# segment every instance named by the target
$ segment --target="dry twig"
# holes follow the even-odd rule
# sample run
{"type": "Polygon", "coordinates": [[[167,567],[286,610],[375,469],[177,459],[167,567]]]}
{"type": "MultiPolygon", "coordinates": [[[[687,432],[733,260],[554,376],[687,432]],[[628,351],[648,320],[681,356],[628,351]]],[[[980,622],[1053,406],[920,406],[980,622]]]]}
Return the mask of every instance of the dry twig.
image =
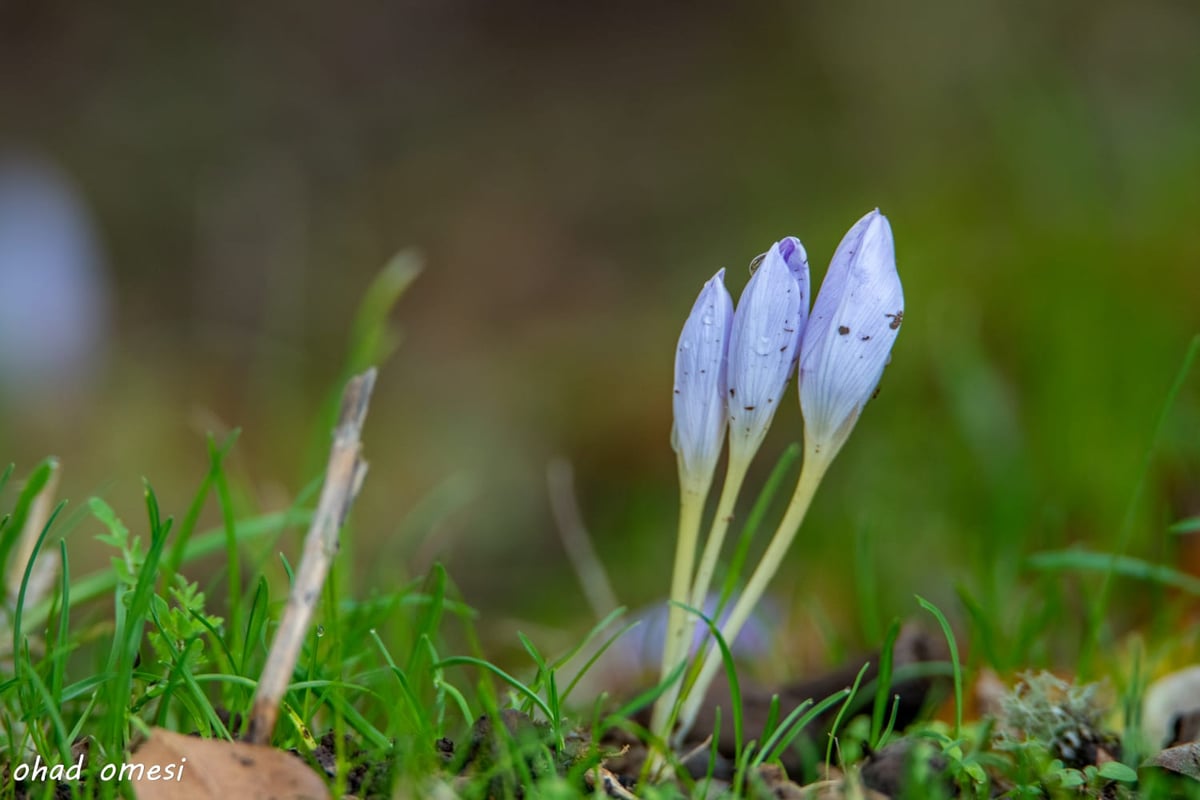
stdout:
{"type": "Polygon", "coordinates": [[[594,614],[597,619],[602,619],[620,605],[584,523],[579,509],[575,492],[573,470],[570,462],[562,458],[555,458],[547,466],[547,479],[551,508],[561,540],[594,614]]]}
{"type": "Polygon", "coordinates": [[[277,718],[279,706],[285,693],[333,558],[338,548],[338,533],[361,486],[368,465],[361,458],[361,431],[377,372],[372,368],[350,380],[344,391],[320,500],[305,541],[304,549],[284,614],[258,685],[247,740],[258,745],[269,743],[277,718]]]}

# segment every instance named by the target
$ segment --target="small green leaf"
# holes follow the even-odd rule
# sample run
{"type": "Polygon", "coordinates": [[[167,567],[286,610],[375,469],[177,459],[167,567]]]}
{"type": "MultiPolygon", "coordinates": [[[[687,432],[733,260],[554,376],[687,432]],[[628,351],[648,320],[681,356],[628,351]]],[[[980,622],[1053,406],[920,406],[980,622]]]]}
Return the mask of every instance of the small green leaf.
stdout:
{"type": "Polygon", "coordinates": [[[1082,773],[1075,769],[1066,769],[1061,774],[1061,786],[1065,788],[1075,788],[1084,785],[1085,779],[1082,773]]]}
{"type": "Polygon", "coordinates": [[[1124,763],[1117,761],[1110,761],[1101,766],[1098,771],[1099,776],[1109,780],[1127,783],[1134,783],[1138,780],[1136,771],[1124,763]]]}
{"type": "Polygon", "coordinates": [[[1169,532],[1175,534],[1188,534],[1200,532],[1200,516],[1188,518],[1175,523],[1168,528],[1169,532]]]}

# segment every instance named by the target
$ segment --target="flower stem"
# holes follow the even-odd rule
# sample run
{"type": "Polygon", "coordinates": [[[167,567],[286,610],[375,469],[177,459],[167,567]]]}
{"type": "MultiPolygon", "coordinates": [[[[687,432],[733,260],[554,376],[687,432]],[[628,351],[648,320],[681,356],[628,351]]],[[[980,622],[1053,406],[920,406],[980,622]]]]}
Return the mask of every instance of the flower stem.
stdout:
{"type": "Polygon", "coordinates": [[[751,459],[742,455],[736,455],[731,452],[723,485],[715,516],[704,549],[693,587],[690,604],[697,609],[704,609],[714,573],[728,529],[733,518],[737,499],[747,474],[751,459]]]}
{"type": "MultiPolygon", "coordinates": [[[[764,593],[768,584],[778,570],[810,506],[816,491],[836,452],[835,448],[820,449],[807,445],[802,469],[792,498],[771,541],[721,629],[721,635],[728,643],[732,644],[764,593]]],[[[681,710],[677,737],[684,737],[694,722],[717,670],[723,662],[715,643],[709,649],[698,677],[681,710]]]]}
{"type": "MultiPolygon", "coordinates": [[[[700,528],[708,487],[689,481],[681,481],[679,525],[670,596],[674,602],[668,609],[668,623],[661,667],[661,679],[665,681],[688,651],[687,633],[691,626],[685,610],[674,603],[688,602],[700,528]]],[[[656,702],[652,713],[651,730],[666,740],[670,733],[672,713],[680,691],[680,683],[676,683],[662,694],[656,702]]]]}

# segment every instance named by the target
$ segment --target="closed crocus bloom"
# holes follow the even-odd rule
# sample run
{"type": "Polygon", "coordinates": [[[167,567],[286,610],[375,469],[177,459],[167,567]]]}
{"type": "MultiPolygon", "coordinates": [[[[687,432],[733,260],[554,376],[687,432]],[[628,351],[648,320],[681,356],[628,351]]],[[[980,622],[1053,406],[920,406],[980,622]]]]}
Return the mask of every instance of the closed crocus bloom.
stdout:
{"type": "Polygon", "coordinates": [[[807,315],[808,265],[805,250],[795,237],[787,237],[772,246],[744,289],[734,316],[729,353],[729,411],[731,459],[749,459],[754,455],[764,438],[795,365],[807,315]]]}
{"type": "MultiPolygon", "coordinates": [[[[839,245],[803,332],[799,358],[800,397],[805,427],[804,461],[793,494],[771,539],[720,630],[727,642],[735,638],[752,616],[774,575],[780,569],[826,472],[876,388],[903,318],[903,295],[895,264],[892,234],[886,218],[875,209],[854,225],[839,245]]],[[[681,707],[675,742],[680,741],[696,720],[707,691],[722,662],[721,653],[710,647],[689,694],[681,707]]],[[[748,298],[744,295],[734,319],[730,355],[731,416],[743,403],[731,396],[744,370],[734,360],[745,351],[739,323],[748,298]]],[[[701,577],[693,586],[693,605],[703,599],[711,564],[716,562],[715,548],[706,548],[701,577]]],[[[745,429],[731,420],[730,465],[735,461],[734,433],[745,429]]],[[[773,260],[768,256],[759,272],[763,273],[773,260]]],[[[719,516],[729,505],[718,504],[719,516]]]]}
{"type": "Polygon", "coordinates": [[[678,455],[680,474],[684,484],[707,491],[722,447],[726,426],[726,358],[733,315],[732,300],[723,282],[723,269],[705,284],[688,317],[679,340],[675,363],[673,446],[678,455]]]}
{"type": "Polygon", "coordinates": [[[800,399],[805,425],[806,448],[828,460],[834,457],[851,431],[865,403],[875,392],[903,319],[904,298],[895,262],[893,236],[887,219],[876,209],[859,220],[844,237],[835,253],[816,300],[803,341],[800,358],[800,399]]]}

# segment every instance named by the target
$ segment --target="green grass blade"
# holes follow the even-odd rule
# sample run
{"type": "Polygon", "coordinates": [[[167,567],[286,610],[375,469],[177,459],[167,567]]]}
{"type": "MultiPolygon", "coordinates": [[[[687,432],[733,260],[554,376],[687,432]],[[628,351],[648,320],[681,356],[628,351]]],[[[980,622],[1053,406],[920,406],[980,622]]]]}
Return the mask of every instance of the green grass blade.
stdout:
{"type": "Polygon", "coordinates": [[[109,696],[113,702],[110,711],[110,741],[123,747],[126,739],[128,700],[132,689],[133,667],[141,643],[160,560],[171,525],[171,519],[161,521],[156,497],[151,487],[146,483],[144,493],[151,527],[150,531],[151,541],[140,568],[127,605],[118,599],[118,609],[124,608],[123,619],[119,621],[113,638],[116,657],[113,667],[115,678],[110,687],[109,696]]]}
{"type": "Polygon", "coordinates": [[[35,562],[41,550],[45,539],[59,514],[66,505],[66,500],[59,502],[52,512],[34,544],[24,569],[18,593],[12,621],[14,665],[20,663],[19,654],[25,649],[22,634],[23,612],[28,585],[35,562]]]}
{"type": "Polygon", "coordinates": [[[319,433],[310,446],[304,464],[317,468],[324,463],[324,456],[329,446],[328,432],[333,428],[340,407],[342,388],[351,377],[372,366],[380,366],[399,345],[400,339],[389,324],[389,314],[422,269],[422,259],[416,250],[403,250],[393,256],[376,275],[364,294],[352,324],[347,352],[341,375],[322,404],[317,426],[319,433]]]}
{"type": "Polygon", "coordinates": [[[401,692],[406,701],[405,707],[411,720],[415,723],[415,733],[426,736],[432,736],[433,732],[432,726],[424,704],[419,699],[413,689],[405,673],[396,664],[390,652],[376,632],[372,629],[368,634],[375,642],[384,659],[401,688],[401,692]]]}
{"type": "Polygon", "coordinates": [[[205,502],[218,475],[223,469],[223,462],[237,441],[240,435],[240,429],[234,429],[219,446],[215,446],[211,434],[208,436],[209,467],[187,510],[182,518],[170,551],[164,563],[161,590],[164,594],[184,562],[188,545],[193,535],[205,502]]]}
{"type": "Polygon", "coordinates": [[[1074,549],[1057,551],[1048,551],[1036,554],[1026,559],[1027,566],[1042,571],[1072,571],[1106,573],[1154,583],[1175,588],[1192,595],[1200,595],[1200,579],[1163,565],[1155,564],[1129,556],[1074,549]]]}
{"type": "Polygon", "coordinates": [[[948,644],[952,663],[955,697],[955,720],[954,737],[957,741],[961,736],[963,709],[963,685],[961,668],[955,636],[944,614],[934,605],[920,596],[915,595],[919,605],[934,616],[942,630],[948,644]]]}
{"type": "MultiPolygon", "coordinates": [[[[430,599],[428,606],[418,618],[415,628],[415,637],[427,636],[432,642],[436,637],[440,626],[446,590],[446,573],[444,567],[439,563],[434,563],[426,582],[431,587],[429,591],[425,593],[430,599]]],[[[410,674],[416,674],[416,660],[421,654],[420,648],[413,648],[406,671],[410,674]]]]}
{"type": "Polygon", "coordinates": [[[678,664],[664,679],[654,686],[643,691],[627,702],[616,711],[608,716],[603,727],[605,729],[611,728],[618,721],[628,719],[654,702],[672,685],[677,681],[681,679],[688,663],[684,661],[678,664]]]}
{"type": "MultiPolygon", "coordinates": [[[[8,596],[9,588],[7,584],[8,562],[13,546],[21,533],[33,502],[46,486],[59,465],[56,458],[48,458],[35,467],[18,496],[12,515],[4,519],[0,526],[0,596],[8,596]]],[[[10,466],[5,472],[5,480],[12,470],[10,466]]],[[[20,653],[19,647],[14,653],[20,653]]]]}
{"type": "Polygon", "coordinates": [[[1196,516],[1181,520],[1169,526],[1168,531],[1173,534],[1187,534],[1200,532],[1200,516],[1196,516]]]}
{"type": "Polygon", "coordinates": [[[462,665],[468,665],[477,667],[491,673],[516,690],[521,695],[531,700],[536,707],[541,711],[547,720],[553,720],[551,709],[540,696],[526,685],[511,675],[495,665],[483,659],[470,656],[451,656],[437,661],[435,666],[440,669],[451,666],[462,665]]]}
{"type": "Polygon", "coordinates": [[[0,474],[0,492],[2,492],[7,486],[9,480],[15,469],[15,463],[9,463],[0,474]]]}
{"type": "Polygon", "coordinates": [[[25,662],[24,677],[34,688],[42,703],[43,708],[41,712],[34,716],[34,719],[48,717],[50,721],[61,763],[70,763],[71,742],[68,736],[68,732],[60,711],[49,688],[38,673],[32,662],[28,647],[24,647],[20,655],[13,660],[20,660],[25,662]]]}
{"type": "Polygon", "coordinates": [[[900,631],[901,624],[899,619],[894,619],[889,628],[885,642],[881,652],[880,665],[875,694],[870,736],[869,741],[875,750],[879,749],[879,743],[883,722],[883,718],[892,684],[892,671],[895,642],[900,631]]]}
{"type": "MultiPolygon", "coordinates": [[[[742,710],[741,691],[735,663],[731,651],[716,622],[701,611],[685,604],[671,601],[675,605],[699,617],[707,626],[720,652],[731,695],[730,702],[735,744],[735,762],[741,761],[744,731],[744,723],[742,710]]],[[[688,686],[685,691],[680,694],[679,703],[686,697],[688,686]]],[[[702,663],[704,659],[696,659],[697,667],[702,663]]]]}
{"type": "Polygon", "coordinates": [[[529,685],[534,692],[541,690],[542,682],[548,680],[549,676],[548,667],[545,660],[529,638],[519,630],[517,633],[518,638],[526,652],[534,662],[537,670],[534,680],[529,685]]]}
{"type": "Polygon", "coordinates": [[[874,574],[873,539],[868,534],[868,527],[864,524],[859,524],[856,529],[854,554],[855,582],[856,595],[862,630],[866,640],[872,642],[879,641],[882,633],[879,615],[879,600],[876,586],[878,582],[874,574]]]}
{"type": "MultiPolygon", "coordinates": [[[[226,573],[227,577],[229,620],[228,630],[233,631],[242,631],[242,578],[240,562],[240,553],[235,512],[228,481],[225,471],[218,466],[214,468],[213,484],[225,536],[226,573]]],[[[219,464],[222,457],[214,439],[210,435],[208,442],[210,462],[219,464]]]]}
{"type": "Polygon", "coordinates": [[[780,759],[793,742],[806,727],[827,710],[850,696],[850,688],[845,688],[831,695],[809,708],[812,703],[811,699],[803,702],[786,717],[777,732],[777,736],[773,737],[774,743],[768,748],[765,744],[762,753],[767,753],[766,760],[773,761],[780,759]]]}
{"type": "Polygon", "coordinates": [[[59,599],[59,616],[50,684],[51,694],[57,708],[62,708],[62,694],[66,668],[66,661],[70,651],[69,640],[70,596],[70,575],[68,555],[65,541],[60,539],[60,576],[59,599]]]}
{"type": "Polygon", "coordinates": [[[1118,537],[1118,546],[1110,557],[1113,561],[1110,569],[1104,572],[1099,590],[1095,593],[1089,610],[1088,621],[1085,631],[1081,670],[1085,670],[1092,651],[1098,641],[1102,625],[1106,615],[1112,579],[1117,573],[1117,560],[1128,552],[1133,539],[1136,517],[1153,463],[1153,457],[1167,427],[1171,412],[1200,354],[1200,333],[1190,341],[1181,365],[1166,395],[1145,451],[1143,461],[1124,513],[1118,537]]]}
{"type": "MultiPolygon", "coordinates": [[[[311,522],[312,510],[289,510],[266,514],[244,520],[238,524],[238,536],[243,541],[279,533],[286,528],[304,526],[311,522]]],[[[107,568],[82,577],[75,583],[72,593],[76,604],[86,603],[111,592],[119,584],[119,578],[111,569],[107,568]]],[[[215,528],[193,538],[185,549],[184,560],[185,564],[218,552],[225,546],[225,532],[223,528],[215,528]]],[[[43,600],[32,608],[27,615],[32,625],[44,623],[50,610],[51,600],[43,600]]]]}
{"type": "MultiPolygon", "coordinates": [[[[800,703],[788,713],[777,727],[767,726],[764,730],[764,740],[750,766],[755,768],[769,758],[797,720],[812,706],[814,701],[810,697],[800,703]]],[[[774,695],[772,703],[774,713],[779,714],[779,706],[778,695],[774,695]]],[[[773,756],[778,759],[779,754],[773,756]]]]}
{"type": "Polygon", "coordinates": [[[609,613],[593,627],[579,643],[562,656],[555,660],[549,667],[554,670],[559,670],[582,651],[611,624],[621,617],[626,611],[626,607],[618,607],[609,613]]]}
{"type": "Polygon", "coordinates": [[[768,711],[765,723],[761,732],[761,737],[768,740],[776,732],[780,713],[780,698],[778,694],[773,694],[768,705],[768,711]]]}
{"type": "Polygon", "coordinates": [[[955,593],[970,618],[972,631],[976,634],[971,640],[979,644],[985,663],[1000,671],[1006,670],[1010,663],[1010,659],[1001,656],[1002,649],[1011,655],[1011,648],[1003,648],[997,645],[997,635],[995,627],[982,605],[970,592],[962,582],[955,585],[955,593]]]}
{"type": "Polygon", "coordinates": [[[250,660],[258,645],[262,645],[264,650],[266,645],[264,633],[270,618],[270,604],[269,587],[265,577],[260,576],[256,584],[255,591],[248,612],[245,636],[241,653],[240,674],[250,674],[250,660]]]}
{"type": "Polygon", "coordinates": [[[830,730],[825,760],[827,773],[831,763],[833,745],[836,740],[836,735],[845,714],[856,696],[863,677],[870,665],[869,662],[864,664],[859,671],[853,684],[850,688],[841,707],[836,715],[830,730]]]}
{"type": "Polygon", "coordinates": [[[899,694],[894,694],[892,707],[889,719],[878,741],[874,746],[875,752],[877,752],[885,746],[893,731],[895,723],[897,719],[899,703],[901,698],[899,694]]]}
{"type": "Polygon", "coordinates": [[[568,698],[583,677],[618,639],[642,623],[639,619],[627,624],[608,638],[582,666],[563,692],[561,700],[565,704],[568,698]]]}
{"type": "Polygon", "coordinates": [[[719,619],[737,587],[739,576],[743,573],[750,546],[784,481],[800,457],[801,449],[800,444],[792,443],[784,451],[777,462],[753,505],[736,543],[722,585],[715,617],[719,619]]]}

